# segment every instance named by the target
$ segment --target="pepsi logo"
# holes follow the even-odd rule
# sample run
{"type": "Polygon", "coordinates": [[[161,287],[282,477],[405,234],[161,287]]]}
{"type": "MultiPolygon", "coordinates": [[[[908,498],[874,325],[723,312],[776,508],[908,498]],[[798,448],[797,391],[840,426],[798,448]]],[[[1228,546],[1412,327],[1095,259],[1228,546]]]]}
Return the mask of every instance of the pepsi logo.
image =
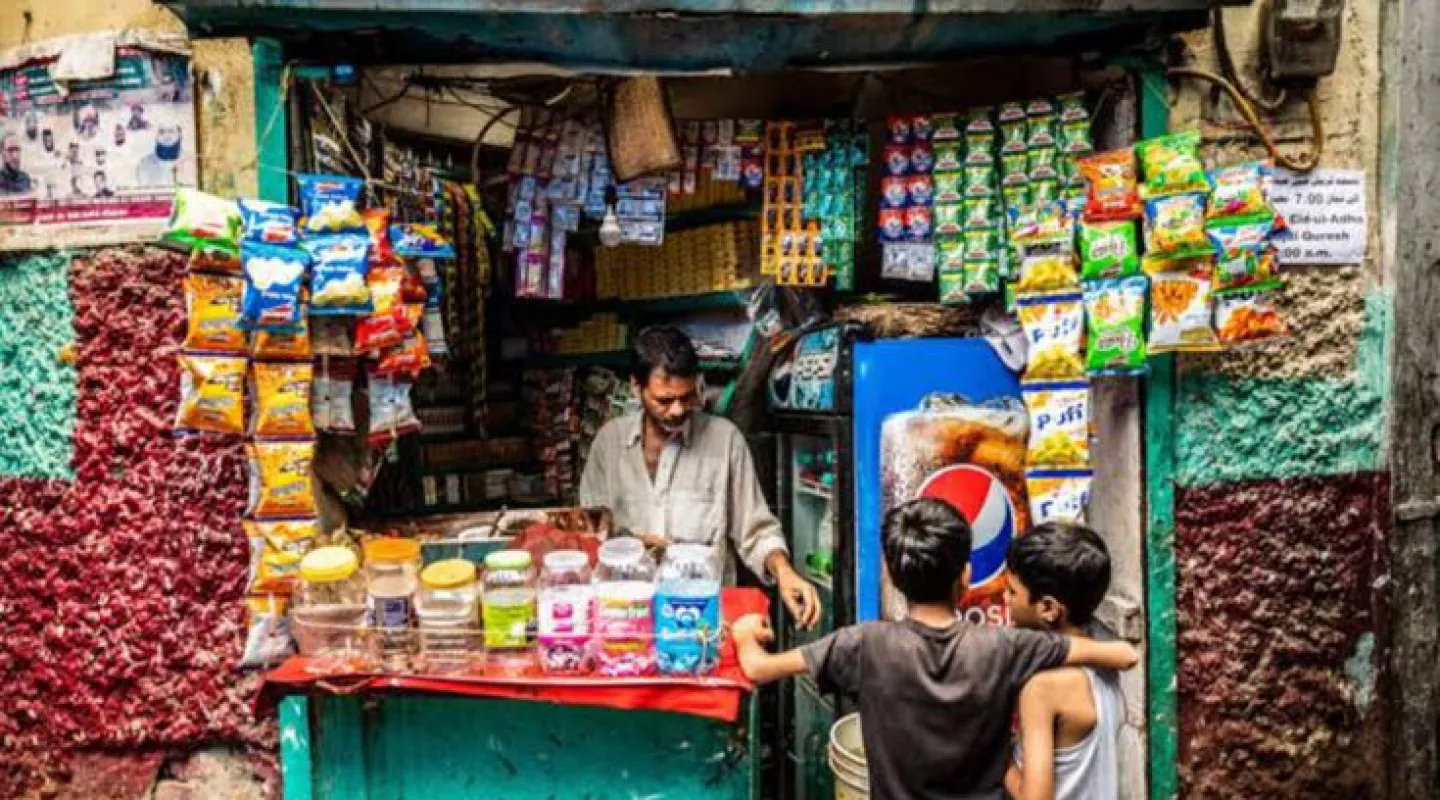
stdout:
{"type": "Polygon", "coordinates": [[[1009,547],[1016,535],[1016,514],[1006,487],[995,475],[980,467],[966,464],[950,466],[932,473],[922,485],[918,497],[945,501],[962,514],[972,528],[971,589],[981,589],[1002,576],[1009,547]]]}

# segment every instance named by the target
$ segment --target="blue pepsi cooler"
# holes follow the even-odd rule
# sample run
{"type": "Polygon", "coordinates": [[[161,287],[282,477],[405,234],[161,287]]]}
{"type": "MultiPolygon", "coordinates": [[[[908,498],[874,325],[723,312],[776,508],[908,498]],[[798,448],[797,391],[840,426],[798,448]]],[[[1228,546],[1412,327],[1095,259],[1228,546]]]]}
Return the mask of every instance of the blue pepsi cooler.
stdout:
{"type": "Polygon", "coordinates": [[[655,614],[655,650],[657,667],[662,675],[697,676],[712,674],[718,667],[721,643],[720,573],[708,546],[679,543],[669,548],[660,568],[654,604],[655,614]]]}

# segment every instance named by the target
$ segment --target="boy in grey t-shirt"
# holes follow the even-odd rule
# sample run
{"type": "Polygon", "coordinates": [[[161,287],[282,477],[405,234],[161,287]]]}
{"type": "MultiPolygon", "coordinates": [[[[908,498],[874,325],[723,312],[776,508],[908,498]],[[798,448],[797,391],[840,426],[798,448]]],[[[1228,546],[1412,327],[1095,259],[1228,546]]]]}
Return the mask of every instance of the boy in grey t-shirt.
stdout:
{"type": "Polygon", "coordinates": [[[1098,642],[1034,631],[976,626],[957,618],[954,607],[968,586],[971,532],[962,515],[940,500],[919,499],[890,510],[883,523],[884,560],[892,582],[908,601],[908,618],[897,622],[872,622],[841,629],[803,648],[771,655],[763,647],[774,639],[765,617],[753,614],[735,622],[734,631],[741,667],[749,679],[760,685],[808,671],[825,692],[838,692],[858,699],[872,797],[876,800],[1002,800],[1008,740],[1018,692],[1027,680],[1041,670],[1065,665],[1128,669],[1139,660],[1135,649],[1122,642],[1098,642]]]}

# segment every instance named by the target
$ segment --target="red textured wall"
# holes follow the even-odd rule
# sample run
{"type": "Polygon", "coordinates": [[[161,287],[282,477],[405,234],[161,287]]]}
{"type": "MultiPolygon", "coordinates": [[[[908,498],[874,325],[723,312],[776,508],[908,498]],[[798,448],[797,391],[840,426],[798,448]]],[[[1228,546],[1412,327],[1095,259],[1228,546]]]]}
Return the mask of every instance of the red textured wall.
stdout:
{"type": "Polygon", "coordinates": [[[1176,543],[1182,796],[1186,798],[1262,798],[1354,800],[1383,797],[1381,698],[1364,693],[1380,683],[1374,654],[1383,652],[1383,636],[1367,640],[1367,633],[1384,632],[1383,602],[1389,486],[1385,474],[1366,474],[1227,484],[1178,491],[1176,543]]]}
{"type": "Polygon", "coordinates": [[[239,524],[247,477],[239,443],[175,439],[170,433],[178,383],[175,358],[185,316],[180,284],[186,260],[166,251],[110,249],[86,256],[72,265],[70,295],[75,311],[78,379],[73,482],[0,479],[0,666],[5,698],[0,704],[0,797],[18,797],[49,787],[88,783],[84,765],[95,762],[93,752],[132,757],[135,768],[155,770],[155,753],[179,753],[211,741],[250,745],[262,760],[273,743],[273,729],[253,721],[248,709],[254,678],[242,678],[234,669],[243,641],[247,546],[239,524]]]}

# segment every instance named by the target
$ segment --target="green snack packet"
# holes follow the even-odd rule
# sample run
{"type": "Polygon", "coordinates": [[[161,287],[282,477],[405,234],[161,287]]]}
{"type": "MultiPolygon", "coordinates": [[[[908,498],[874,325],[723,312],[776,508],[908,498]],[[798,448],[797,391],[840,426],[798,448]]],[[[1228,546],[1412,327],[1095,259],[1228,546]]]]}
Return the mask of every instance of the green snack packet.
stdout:
{"type": "Polygon", "coordinates": [[[964,206],[958,202],[935,205],[934,226],[934,233],[939,234],[953,234],[960,233],[965,228],[964,219],[964,206]]]}
{"type": "Polygon", "coordinates": [[[1085,97],[1084,92],[1072,92],[1057,96],[1056,100],[1059,106],[1059,114],[1061,122],[1064,123],[1082,120],[1086,121],[1090,120],[1090,114],[1085,104],[1085,97]]]}
{"type": "Polygon", "coordinates": [[[1054,147],[1056,142],[1054,119],[1053,115],[1031,116],[1027,122],[1027,146],[1031,148],[1054,147]]]}
{"type": "Polygon", "coordinates": [[[1143,373],[1146,368],[1146,352],[1144,329],[1148,282],[1143,275],[1090,281],[1084,286],[1084,301],[1087,324],[1086,370],[1093,375],[1133,375],[1143,373]]]}
{"type": "Polygon", "coordinates": [[[1079,232],[1079,244],[1083,279],[1093,279],[1132,276],[1139,273],[1140,264],[1137,235],[1134,221],[1125,221],[1082,223],[1079,232]]]}
{"type": "Polygon", "coordinates": [[[1034,147],[1027,152],[1027,164],[1031,179],[1038,177],[1036,173],[1043,173],[1047,170],[1058,175],[1057,162],[1058,150],[1052,146],[1034,147]]]}
{"type": "Polygon", "coordinates": [[[1031,199],[1032,205],[1039,207],[1047,205],[1060,199],[1060,185],[1058,179],[1052,177],[1031,181],[1031,199]]]}
{"type": "Polygon", "coordinates": [[[1088,119],[1079,119],[1062,123],[1059,145],[1063,152],[1073,155],[1084,155],[1093,152],[1093,144],[1090,136],[1089,123],[1088,119]]]}
{"type": "Polygon", "coordinates": [[[937,238],[937,268],[942,271],[949,270],[958,275],[963,266],[965,246],[964,238],[960,236],[943,236],[937,238]]]}
{"type": "Polygon", "coordinates": [[[1001,185],[1022,180],[1028,180],[1029,176],[1028,169],[1028,152],[1014,152],[1003,154],[1001,158],[1001,185]]]}
{"type": "Polygon", "coordinates": [[[998,229],[992,228],[966,230],[963,235],[963,257],[966,262],[980,260],[995,260],[999,258],[1000,244],[1000,238],[998,229]]]}
{"type": "Polygon", "coordinates": [[[933,145],[933,150],[935,157],[934,172],[959,170],[965,162],[965,154],[961,142],[939,142],[933,145]]]}
{"type": "Polygon", "coordinates": [[[993,109],[989,107],[975,107],[968,110],[966,115],[965,132],[967,136],[978,134],[985,134],[993,136],[995,128],[991,118],[993,109]]]}
{"type": "Polygon", "coordinates": [[[182,187],[175,190],[171,215],[161,235],[161,240],[191,248],[202,246],[238,254],[242,219],[237,203],[191,188],[182,187]]]}
{"type": "Polygon", "coordinates": [[[1187,131],[1146,140],[1136,144],[1135,151],[1141,165],[1143,178],[1142,187],[1147,198],[1152,198],[1191,192],[1209,192],[1210,186],[1199,154],[1200,136],[1199,131],[1187,131]]]}
{"type": "Polygon", "coordinates": [[[967,142],[967,147],[964,164],[969,165],[994,165],[996,159],[994,154],[993,137],[987,135],[982,143],[975,137],[971,137],[967,142]]]}
{"type": "Polygon", "coordinates": [[[1003,186],[1001,190],[1002,202],[1007,213],[1011,211],[1022,210],[1030,206],[1031,202],[1031,188],[1028,180],[1003,186]]]}
{"type": "Polygon", "coordinates": [[[999,259],[968,259],[964,262],[963,279],[963,291],[969,294],[992,294],[1001,291],[1002,280],[999,259]]]}
{"type": "Polygon", "coordinates": [[[964,197],[992,196],[995,192],[995,171],[992,165],[967,165],[964,171],[964,197]]]}
{"type": "Polygon", "coordinates": [[[951,112],[946,113],[939,113],[932,115],[932,121],[933,129],[931,137],[933,141],[937,142],[958,140],[962,138],[965,122],[958,113],[951,112]]]}
{"type": "Polygon", "coordinates": [[[965,277],[963,271],[959,270],[941,271],[938,278],[939,290],[939,302],[943,305],[968,305],[969,299],[965,291],[965,277]]]}
{"type": "Polygon", "coordinates": [[[934,175],[935,194],[934,199],[936,203],[957,202],[965,197],[964,172],[954,171],[956,172],[939,172],[934,175]]]}
{"type": "Polygon", "coordinates": [[[966,229],[975,229],[992,227],[996,218],[1000,216],[999,209],[995,197],[980,197],[966,198],[964,202],[963,225],[966,229]]]}

